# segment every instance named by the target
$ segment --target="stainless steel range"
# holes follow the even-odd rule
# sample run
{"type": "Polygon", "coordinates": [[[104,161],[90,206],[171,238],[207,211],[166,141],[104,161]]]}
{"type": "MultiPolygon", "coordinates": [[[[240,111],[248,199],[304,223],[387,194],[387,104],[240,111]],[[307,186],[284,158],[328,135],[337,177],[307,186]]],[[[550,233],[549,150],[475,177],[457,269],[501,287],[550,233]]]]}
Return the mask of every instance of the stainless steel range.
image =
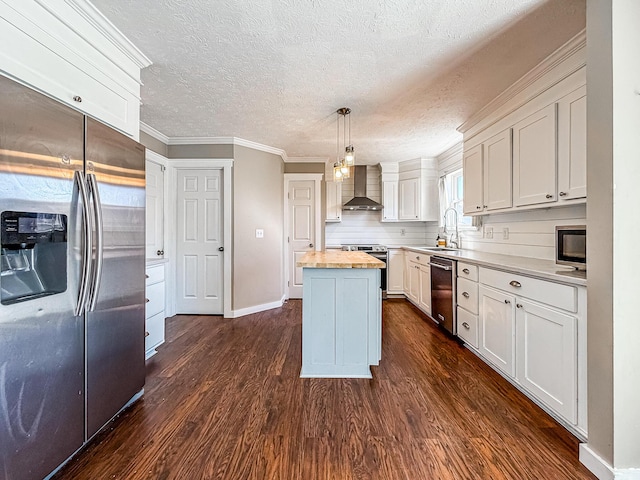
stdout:
{"type": "Polygon", "coordinates": [[[369,254],[385,263],[385,267],[381,271],[381,286],[383,299],[386,299],[387,285],[387,247],[383,245],[375,244],[342,244],[342,251],[360,251],[369,254]]]}

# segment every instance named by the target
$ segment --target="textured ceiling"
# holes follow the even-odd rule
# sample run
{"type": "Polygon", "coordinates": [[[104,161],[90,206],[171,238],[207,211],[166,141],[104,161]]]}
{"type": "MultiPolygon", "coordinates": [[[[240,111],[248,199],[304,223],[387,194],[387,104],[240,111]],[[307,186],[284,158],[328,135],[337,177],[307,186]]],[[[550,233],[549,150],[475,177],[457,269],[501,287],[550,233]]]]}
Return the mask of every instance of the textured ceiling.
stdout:
{"type": "Polygon", "coordinates": [[[197,136],[238,137],[286,150],[289,157],[336,157],[336,109],[343,106],[351,107],[352,138],[359,164],[435,156],[462,138],[454,129],[546,56],[585,27],[585,0],[92,0],[97,7],[155,63],[143,71],[141,120],[170,137],[197,136]]]}

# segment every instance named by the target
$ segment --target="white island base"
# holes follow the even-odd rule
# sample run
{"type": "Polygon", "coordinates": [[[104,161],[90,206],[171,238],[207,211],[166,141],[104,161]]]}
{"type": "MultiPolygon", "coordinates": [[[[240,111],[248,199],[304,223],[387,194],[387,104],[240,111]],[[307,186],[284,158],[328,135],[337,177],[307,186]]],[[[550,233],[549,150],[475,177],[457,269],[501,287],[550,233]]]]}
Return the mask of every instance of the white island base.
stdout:
{"type": "Polygon", "coordinates": [[[303,267],[302,367],[300,376],[304,378],[372,378],[370,366],[379,364],[381,357],[381,340],[382,332],[380,274],[379,266],[329,268],[331,267],[303,267]]]}

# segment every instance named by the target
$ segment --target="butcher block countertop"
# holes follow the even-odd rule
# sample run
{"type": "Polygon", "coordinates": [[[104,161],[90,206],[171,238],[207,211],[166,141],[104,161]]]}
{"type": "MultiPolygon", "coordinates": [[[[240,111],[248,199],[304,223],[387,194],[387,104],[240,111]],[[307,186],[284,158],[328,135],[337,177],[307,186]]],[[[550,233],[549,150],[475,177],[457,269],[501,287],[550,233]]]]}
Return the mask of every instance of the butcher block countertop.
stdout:
{"type": "Polygon", "coordinates": [[[374,257],[363,252],[351,251],[312,251],[305,254],[296,264],[298,267],[321,268],[342,268],[346,269],[351,268],[378,268],[380,269],[385,267],[385,263],[379,260],[374,257]]]}

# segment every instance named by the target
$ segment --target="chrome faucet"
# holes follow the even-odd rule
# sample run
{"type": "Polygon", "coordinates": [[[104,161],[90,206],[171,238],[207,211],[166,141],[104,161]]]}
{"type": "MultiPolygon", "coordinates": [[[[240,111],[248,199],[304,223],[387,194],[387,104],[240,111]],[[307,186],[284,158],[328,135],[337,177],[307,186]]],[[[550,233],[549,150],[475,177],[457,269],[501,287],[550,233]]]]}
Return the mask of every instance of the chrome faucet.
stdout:
{"type": "Polygon", "coordinates": [[[452,207],[448,207],[444,212],[444,232],[446,238],[447,228],[447,215],[449,211],[453,211],[454,213],[455,229],[455,233],[451,234],[451,237],[449,241],[449,245],[455,245],[455,248],[461,248],[460,244],[460,240],[458,228],[458,213],[456,209],[452,207]]]}

